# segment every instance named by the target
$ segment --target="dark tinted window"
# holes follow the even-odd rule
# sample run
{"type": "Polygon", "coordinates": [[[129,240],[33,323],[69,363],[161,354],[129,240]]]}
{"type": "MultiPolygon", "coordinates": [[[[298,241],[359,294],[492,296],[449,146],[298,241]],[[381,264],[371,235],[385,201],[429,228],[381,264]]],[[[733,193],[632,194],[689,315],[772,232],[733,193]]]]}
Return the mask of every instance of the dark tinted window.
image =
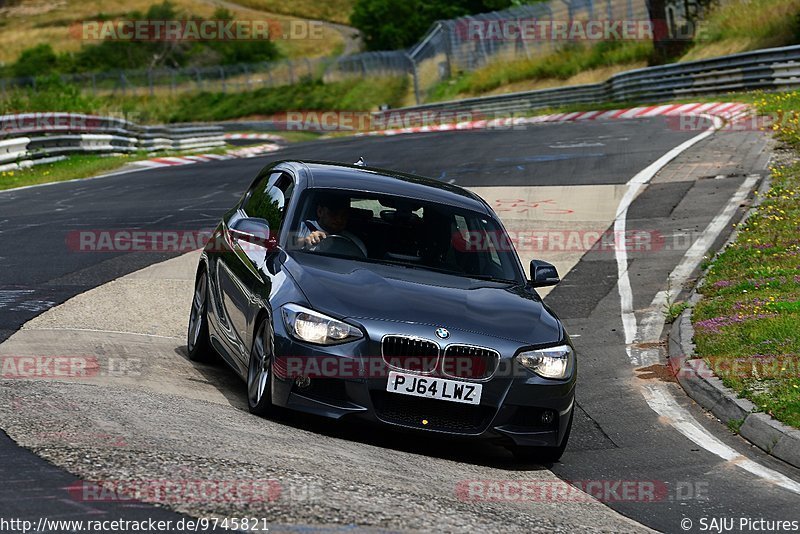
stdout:
{"type": "Polygon", "coordinates": [[[274,172],[259,181],[244,204],[243,209],[248,217],[267,219],[271,230],[278,231],[281,227],[287,206],[294,188],[294,183],[291,176],[283,172],[274,172]]]}
{"type": "Polygon", "coordinates": [[[401,265],[437,271],[458,276],[502,280],[520,280],[521,276],[516,255],[509,237],[497,221],[488,215],[443,204],[391,195],[362,192],[348,192],[313,188],[303,200],[292,231],[303,237],[307,233],[304,228],[309,220],[316,221],[322,231],[338,237],[327,244],[324,238],[319,246],[298,245],[299,251],[323,255],[342,256],[363,261],[401,265]],[[333,204],[343,207],[336,211],[335,223],[341,227],[333,230],[318,215],[318,206],[328,206],[333,204]],[[357,245],[363,243],[367,255],[357,254],[361,246],[353,247],[348,240],[357,245]]]}

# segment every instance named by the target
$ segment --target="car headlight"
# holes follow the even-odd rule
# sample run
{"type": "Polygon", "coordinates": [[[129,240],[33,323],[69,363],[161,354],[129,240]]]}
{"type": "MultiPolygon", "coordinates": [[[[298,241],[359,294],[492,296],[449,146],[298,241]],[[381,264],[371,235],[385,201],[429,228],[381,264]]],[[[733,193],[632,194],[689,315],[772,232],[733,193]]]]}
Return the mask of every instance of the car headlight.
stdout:
{"type": "Polygon", "coordinates": [[[349,341],[361,338],[363,334],[358,328],[310,309],[294,304],[287,304],[281,309],[286,327],[292,336],[300,340],[311,343],[327,345],[349,341]]]}
{"type": "Polygon", "coordinates": [[[554,347],[527,351],[517,354],[516,359],[521,365],[539,375],[546,378],[563,379],[571,374],[574,361],[573,349],[568,344],[554,347]]]}

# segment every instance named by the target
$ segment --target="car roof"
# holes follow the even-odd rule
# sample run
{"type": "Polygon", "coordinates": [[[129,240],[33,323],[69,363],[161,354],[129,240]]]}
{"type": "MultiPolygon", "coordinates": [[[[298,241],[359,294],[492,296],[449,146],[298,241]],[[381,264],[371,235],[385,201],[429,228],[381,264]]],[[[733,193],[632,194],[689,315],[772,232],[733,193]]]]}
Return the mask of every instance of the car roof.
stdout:
{"type": "Polygon", "coordinates": [[[484,214],[492,215],[485,203],[479,196],[459,186],[412,174],[372,167],[321,161],[297,161],[308,172],[308,188],[325,188],[392,195],[430,201],[472,210],[484,214]]]}

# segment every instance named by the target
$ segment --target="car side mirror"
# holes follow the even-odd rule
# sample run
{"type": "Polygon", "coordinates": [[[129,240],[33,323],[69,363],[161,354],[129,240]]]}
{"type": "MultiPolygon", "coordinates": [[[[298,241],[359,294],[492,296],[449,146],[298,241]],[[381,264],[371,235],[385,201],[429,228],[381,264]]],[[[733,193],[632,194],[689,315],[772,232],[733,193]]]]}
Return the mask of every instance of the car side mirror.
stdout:
{"type": "Polygon", "coordinates": [[[532,285],[534,287],[542,287],[553,286],[559,283],[560,279],[556,267],[549,263],[539,260],[532,260],[530,263],[530,273],[532,285]]]}
{"type": "Polygon", "coordinates": [[[237,240],[243,241],[263,247],[269,251],[273,250],[278,247],[277,236],[271,233],[269,225],[266,219],[258,218],[244,218],[237,221],[229,231],[232,237],[237,240]]]}

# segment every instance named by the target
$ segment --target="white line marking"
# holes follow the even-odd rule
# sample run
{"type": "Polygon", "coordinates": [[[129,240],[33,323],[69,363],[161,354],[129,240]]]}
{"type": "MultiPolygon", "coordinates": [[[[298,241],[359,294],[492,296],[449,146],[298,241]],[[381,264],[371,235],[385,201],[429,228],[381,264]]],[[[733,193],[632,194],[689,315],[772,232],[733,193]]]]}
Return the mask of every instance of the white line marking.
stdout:
{"type": "Polygon", "coordinates": [[[663,387],[653,384],[648,384],[644,386],[645,397],[648,403],[655,412],[668,420],[671,425],[692,441],[718,456],[759,477],[800,495],[800,484],[782,474],[761,465],[745,457],[707,432],[686,410],[677,404],[672,396],[663,387]]]}
{"type": "MultiPolygon", "coordinates": [[[[662,311],[667,302],[673,301],[677,297],[684,282],[688,280],[692,273],[700,264],[704,256],[724,229],[728,226],[738,207],[747,197],[750,190],[754,188],[760,177],[756,175],[750,175],[742,184],[719,214],[711,221],[702,234],[689,248],[679,264],[670,273],[669,278],[672,282],[670,290],[663,290],[657,293],[651,304],[650,309],[643,319],[639,331],[639,340],[643,342],[657,341],[661,336],[664,324],[664,317],[662,311]]],[[[658,361],[641,361],[640,365],[649,365],[658,361]]]]}
{"type": "MultiPolygon", "coordinates": [[[[713,454],[762,479],[800,495],[800,484],[776,471],[763,466],[743,456],[711,434],[697,422],[691,414],[679,405],[670,392],[663,384],[645,384],[642,390],[645,399],[653,411],[666,419],[673,427],[690,440],[713,454]]],[[[633,309],[633,297],[627,264],[627,252],[624,246],[615,246],[619,280],[618,285],[621,304],[621,315],[626,343],[626,351],[632,364],[640,365],[644,359],[649,363],[658,362],[657,350],[635,349],[632,345],[637,338],[640,342],[657,341],[663,328],[664,318],[660,310],[668,295],[666,291],[658,292],[648,313],[639,329],[633,309]]],[[[680,286],[689,276],[733,215],[736,209],[757,181],[758,176],[749,176],[720,213],[712,220],[703,236],[697,239],[681,261],[672,272],[670,278],[680,286]]],[[[673,149],[633,177],[627,184],[628,188],[619,205],[615,222],[615,236],[624,235],[628,208],[637,195],[659,170],[681,153],[712,134],[724,124],[719,117],[713,117],[713,126],[707,130],[673,149]]]]}
{"type": "MultiPolygon", "coordinates": [[[[722,125],[722,119],[713,118],[713,124],[710,128],[672,149],[633,177],[627,184],[627,189],[618,207],[614,227],[614,236],[624,236],[626,231],[627,210],[640,191],[664,166],[686,150],[702,140],[713,134],[714,130],[722,125]]],[[[633,344],[636,333],[636,320],[633,308],[633,297],[628,270],[627,252],[623,242],[622,246],[616,245],[615,252],[618,274],[618,289],[621,301],[621,314],[626,345],[633,344]]]]}

